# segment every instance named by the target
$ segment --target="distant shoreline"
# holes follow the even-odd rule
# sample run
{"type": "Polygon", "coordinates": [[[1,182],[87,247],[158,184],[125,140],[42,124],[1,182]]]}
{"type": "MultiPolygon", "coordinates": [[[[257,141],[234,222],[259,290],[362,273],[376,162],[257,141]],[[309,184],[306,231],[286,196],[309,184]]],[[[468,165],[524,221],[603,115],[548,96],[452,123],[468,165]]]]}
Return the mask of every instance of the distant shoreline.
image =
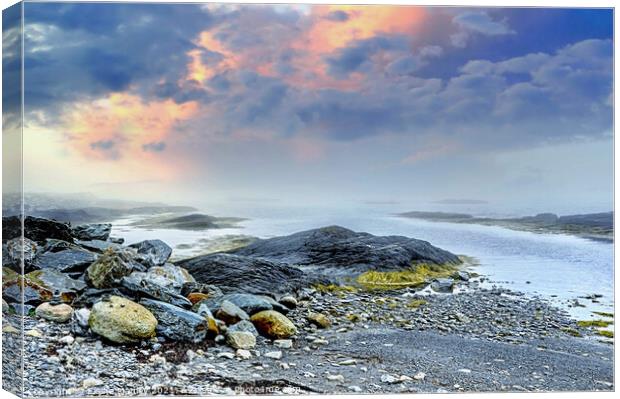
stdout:
{"type": "Polygon", "coordinates": [[[551,213],[543,213],[531,216],[516,218],[496,218],[476,217],[472,215],[463,213],[416,211],[395,214],[400,217],[419,219],[434,222],[443,222],[472,224],[503,227],[507,229],[537,233],[563,234],[576,236],[590,240],[613,243],[613,212],[561,216],[551,213]]]}

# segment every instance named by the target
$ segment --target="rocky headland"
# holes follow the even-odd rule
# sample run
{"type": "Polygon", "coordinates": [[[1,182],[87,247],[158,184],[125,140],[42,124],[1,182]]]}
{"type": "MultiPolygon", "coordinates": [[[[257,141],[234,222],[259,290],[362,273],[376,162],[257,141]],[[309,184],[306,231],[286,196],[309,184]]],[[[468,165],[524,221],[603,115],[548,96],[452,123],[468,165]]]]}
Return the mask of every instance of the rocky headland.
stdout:
{"type": "Polygon", "coordinates": [[[559,216],[553,213],[543,213],[532,216],[513,218],[498,218],[476,217],[472,215],[463,213],[412,211],[397,214],[397,216],[420,219],[429,221],[440,222],[461,223],[497,226],[511,229],[541,233],[553,233],[574,235],[594,240],[613,242],[613,212],[559,216]]]}
{"type": "MultiPolygon", "coordinates": [[[[3,218],[3,367],[5,388],[19,393],[23,376],[25,396],[153,395],[158,394],[195,395],[242,393],[357,393],[487,391],[613,390],[613,346],[600,325],[578,323],[544,301],[499,288],[483,289],[473,266],[464,259],[421,240],[399,236],[380,237],[332,226],[275,238],[254,240],[239,248],[171,262],[172,248],[159,239],[125,245],[123,237],[111,237],[111,224],[73,225],[28,215],[22,242],[19,218],[3,218]],[[24,375],[15,359],[24,356],[24,375]],[[23,252],[25,275],[21,275],[20,257],[23,252]]],[[[601,323],[612,324],[608,314],[601,323]]]]}

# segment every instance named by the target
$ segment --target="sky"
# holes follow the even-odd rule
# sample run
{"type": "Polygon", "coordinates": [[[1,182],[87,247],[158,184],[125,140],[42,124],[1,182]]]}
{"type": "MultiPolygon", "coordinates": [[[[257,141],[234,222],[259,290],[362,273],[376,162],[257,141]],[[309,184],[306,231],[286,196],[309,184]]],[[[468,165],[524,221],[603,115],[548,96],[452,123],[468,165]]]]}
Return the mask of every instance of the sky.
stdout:
{"type": "MultiPolygon", "coordinates": [[[[611,210],[613,193],[613,12],[605,9],[517,8],[457,8],[386,6],[349,6],[75,3],[26,3],[24,13],[24,190],[36,192],[89,192],[103,197],[187,203],[236,200],[278,201],[305,204],[387,201],[401,202],[475,199],[518,206],[533,205],[550,210],[568,204],[576,210],[611,210]]],[[[4,51],[4,70],[18,64],[19,52],[4,51]]],[[[20,36],[9,25],[2,34],[5,49],[20,36]]],[[[9,112],[3,122],[11,124],[9,112]]]]}

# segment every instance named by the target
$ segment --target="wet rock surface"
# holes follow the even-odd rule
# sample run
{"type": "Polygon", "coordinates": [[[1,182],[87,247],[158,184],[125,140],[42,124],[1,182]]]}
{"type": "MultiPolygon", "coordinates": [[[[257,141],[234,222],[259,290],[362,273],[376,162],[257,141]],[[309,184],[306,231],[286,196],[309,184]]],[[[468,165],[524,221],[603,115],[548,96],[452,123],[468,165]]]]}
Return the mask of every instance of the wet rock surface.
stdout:
{"type": "Polygon", "coordinates": [[[111,224],[81,224],[83,225],[78,225],[72,228],[72,235],[76,238],[80,240],[97,240],[104,241],[108,240],[111,232],[112,226],[111,224]]]}
{"type": "Polygon", "coordinates": [[[157,239],[158,240],[147,240],[128,246],[131,248],[135,248],[140,256],[140,259],[144,265],[148,267],[164,265],[170,257],[172,252],[172,248],[162,241],[157,239]]]}
{"type": "Polygon", "coordinates": [[[176,264],[186,269],[198,282],[216,285],[225,293],[236,292],[263,293],[268,292],[277,293],[295,291],[308,283],[307,277],[300,269],[283,264],[264,260],[251,257],[220,253],[201,256],[177,262],[176,264]]]}
{"type": "MultiPolygon", "coordinates": [[[[31,216],[24,217],[24,236],[38,243],[44,244],[47,239],[57,239],[72,242],[73,238],[71,228],[68,223],[64,223],[49,219],[31,216]]],[[[2,224],[2,237],[3,241],[21,237],[22,233],[21,218],[17,216],[3,217],[2,224]]]]}
{"type": "Polygon", "coordinates": [[[259,240],[232,252],[239,255],[252,256],[272,261],[285,263],[289,265],[310,266],[321,269],[327,269],[344,274],[353,272],[360,273],[372,269],[383,271],[404,269],[411,266],[412,262],[428,262],[437,264],[460,263],[458,257],[425,241],[399,236],[376,236],[366,233],[360,233],[338,226],[332,226],[296,233],[288,236],[259,240]]]}

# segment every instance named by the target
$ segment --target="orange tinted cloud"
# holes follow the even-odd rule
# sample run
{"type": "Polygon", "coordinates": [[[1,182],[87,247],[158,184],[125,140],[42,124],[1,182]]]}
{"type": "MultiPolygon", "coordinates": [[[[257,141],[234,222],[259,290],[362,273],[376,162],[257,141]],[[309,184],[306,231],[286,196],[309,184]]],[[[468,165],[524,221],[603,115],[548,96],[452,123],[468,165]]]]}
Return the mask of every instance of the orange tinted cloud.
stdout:
{"type": "Polygon", "coordinates": [[[172,171],[158,159],[158,156],[151,151],[144,151],[143,146],[152,143],[165,142],[177,123],[189,118],[197,112],[199,105],[195,102],[189,102],[182,104],[177,104],[171,100],[144,102],[139,96],[126,93],[114,93],[95,101],[75,104],[67,113],[64,118],[66,135],[69,139],[68,145],[87,158],[100,160],[113,159],[122,160],[128,158],[133,161],[140,160],[144,162],[151,163],[154,168],[165,175],[171,175],[172,171]]]}
{"type": "Polygon", "coordinates": [[[269,40],[262,46],[253,46],[234,52],[228,49],[225,44],[216,38],[219,28],[202,32],[196,41],[197,45],[205,49],[219,53],[223,59],[206,66],[201,57],[201,50],[193,50],[188,53],[191,59],[188,65],[187,79],[202,82],[218,73],[241,68],[251,70],[265,76],[277,76],[293,86],[312,89],[329,88],[344,90],[355,90],[360,88],[364,77],[359,74],[352,74],[346,79],[337,79],[329,75],[324,60],[325,56],[345,47],[353,41],[371,38],[379,34],[400,34],[412,36],[421,29],[421,23],[425,17],[425,10],[420,7],[330,5],[332,6],[313,6],[308,17],[309,23],[299,26],[292,26],[287,30],[280,26],[261,26],[254,32],[248,28],[248,34],[265,34],[274,37],[277,41],[269,40]],[[278,51],[290,49],[296,53],[290,62],[295,71],[283,77],[277,69],[278,51]],[[345,12],[348,16],[346,20],[334,20],[328,16],[337,11],[345,12]]]}

